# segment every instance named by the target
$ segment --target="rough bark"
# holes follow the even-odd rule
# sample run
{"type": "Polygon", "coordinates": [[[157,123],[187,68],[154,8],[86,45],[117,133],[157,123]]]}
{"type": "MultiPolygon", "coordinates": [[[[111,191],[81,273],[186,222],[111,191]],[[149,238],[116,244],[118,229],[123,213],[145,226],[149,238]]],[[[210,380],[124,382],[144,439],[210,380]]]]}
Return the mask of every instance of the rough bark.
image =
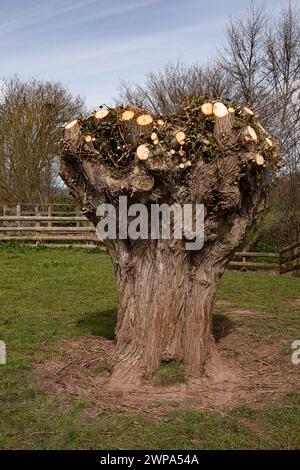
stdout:
{"type": "MultiPolygon", "coordinates": [[[[124,116],[124,109],[111,110],[99,128],[92,116],[78,123],[84,135],[91,135],[95,140],[88,144],[73,129],[71,134],[65,130],[61,169],[61,175],[87,216],[96,225],[99,220],[95,212],[99,203],[108,202],[117,205],[119,195],[127,195],[130,202],[142,202],[148,206],[152,203],[201,203],[205,205],[205,245],[200,251],[186,251],[185,240],[104,240],[115,267],[119,302],[115,349],[109,364],[112,372],[111,385],[117,387],[139,384],[142,378],[149,377],[156,371],[162,361],[184,362],[189,377],[201,377],[204,370],[215,375],[221,367],[211,329],[211,310],[217,283],[231,254],[265,205],[268,182],[266,171],[278,167],[279,158],[274,149],[265,150],[265,135],[261,136],[254,116],[243,117],[245,113],[236,110],[238,125],[232,116],[225,139],[218,140],[211,128],[211,117],[201,113],[201,105],[206,102],[204,98],[193,106],[187,106],[171,121],[166,117],[153,118],[153,124],[147,121],[146,130],[135,132],[134,146],[130,135],[126,136],[129,127],[118,116],[124,116]],[[258,141],[247,140],[249,122],[257,129],[258,141]],[[146,159],[140,160],[137,150],[141,144],[150,149],[146,159]],[[263,154],[265,169],[256,158],[259,151],[263,154]],[[174,138],[180,131],[185,137],[178,142],[174,138]],[[110,141],[103,150],[103,143],[110,141]]],[[[133,122],[130,128],[138,128],[138,122],[133,122]]],[[[142,111],[134,110],[135,115],[142,116],[142,111]]]]}
{"type": "Polygon", "coordinates": [[[112,249],[111,252],[116,272],[119,303],[115,353],[111,359],[110,366],[113,371],[112,384],[118,386],[125,383],[137,384],[142,377],[150,377],[158,368],[162,361],[184,362],[190,376],[200,377],[208,357],[217,356],[210,326],[212,301],[219,273],[218,269],[205,270],[193,265],[188,254],[176,242],[158,241],[144,242],[132,249],[130,260],[125,266],[120,266],[119,257],[112,249]]]}

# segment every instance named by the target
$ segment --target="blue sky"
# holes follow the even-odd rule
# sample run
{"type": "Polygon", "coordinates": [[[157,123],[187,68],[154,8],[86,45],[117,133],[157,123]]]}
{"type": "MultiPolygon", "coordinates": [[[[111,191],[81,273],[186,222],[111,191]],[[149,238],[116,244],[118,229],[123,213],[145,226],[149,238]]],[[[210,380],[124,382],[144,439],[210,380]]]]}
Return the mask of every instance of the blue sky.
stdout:
{"type": "MultiPolygon", "coordinates": [[[[35,77],[63,82],[74,93],[78,93],[86,98],[88,106],[95,107],[102,103],[111,104],[116,96],[120,80],[142,82],[145,73],[160,69],[165,63],[179,59],[186,63],[204,62],[215,53],[216,47],[220,46],[224,37],[224,28],[229,16],[240,15],[247,7],[249,0],[50,0],[0,0],[0,76],[5,77],[17,74],[24,79],[35,77]]],[[[265,3],[270,10],[278,9],[281,0],[266,0],[265,3]]]]}

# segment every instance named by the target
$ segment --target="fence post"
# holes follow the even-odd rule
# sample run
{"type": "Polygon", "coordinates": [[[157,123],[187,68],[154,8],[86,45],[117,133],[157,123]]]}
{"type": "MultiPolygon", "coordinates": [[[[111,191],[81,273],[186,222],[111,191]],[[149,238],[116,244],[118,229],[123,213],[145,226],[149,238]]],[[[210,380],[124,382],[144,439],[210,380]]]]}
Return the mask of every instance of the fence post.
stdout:
{"type": "MultiPolygon", "coordinates": [[[[39,217],[40,215],[39,209],[39,205],[36,205],[35,208],[35,213],[36,217],[39,217]]],[[[40,226],[40,222],[38,221],[36,221],[36,226],[38,227],[40,226]]]]}
{"type": "Polygon", "coordinates": [[[281,250],[279,253],[279,274],[282,274],[283,268],[283,258],[281,250]]]}
{"type": "MultiPolygon", "coordinates": [[[[21,217],[21,205],[19,204],[17,204],[16,209],[16,215],[17,217],[21,217]]],[[[21,227],[21,221],[18,220],[17,222],[17,226],[20,227],[21,227]]]]}
{"type": "MultiPolygon", "coordinates": [[[[50,203],[48,206],[48,217],[52,217],[52,206],[50,203]]],[[[48,221],[48,227],[52,227],[52,222],[50,221],[48,221]]]]}
{"type": "Polygon", "coordinates": [[[297,246],[294,251],[295,256],[299,255],[298,256],[298,258],[296,258],[296,264],[295,269],[296,275],[300,269],[300,259],[299,246],[297,246]]]}
{"type": "MultiPolygon", "coordinates": [[[[75,216],[78,217],[81,215],[79,209],[80,208],[76,206],[75,212],[75,216]]],[[[81,222],[80,221],[76,221],[76,227],[80,227],[81,226],[81,222]]]]}

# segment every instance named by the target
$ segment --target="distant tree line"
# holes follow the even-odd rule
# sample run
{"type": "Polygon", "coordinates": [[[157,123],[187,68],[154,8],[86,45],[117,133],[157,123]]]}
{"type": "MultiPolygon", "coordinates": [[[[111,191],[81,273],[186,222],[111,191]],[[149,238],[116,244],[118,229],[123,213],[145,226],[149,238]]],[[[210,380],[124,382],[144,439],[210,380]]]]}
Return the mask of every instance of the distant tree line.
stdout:
{"type": "Polygon", "coordinates": [[[247,12],[243,17],[230,20],[227,26],[225,44],[210,63],[205,65],[197,64],[188,67],[182,63],[168,64],[159,73],[149,73],[143,85],[122,82],[120,90],[120,100],[133,106],[145,106],[155,111],[165,113],[174,111],[186,97],[206,95],[216,99],[228,99],[248,106],[253,109],[263,123],[275,136],[279,150],[283,156],[285,165],[270,199],[269,209],[257,226],[256,230],[248,236],[247,241],[250,245],[264,238],[276,239],[279,244],[300,239],[300,93],[300,9],[290,2],[283,5],[279,14],[275,17],[262,6],[251,1],[247,12]]]}
{"type": "MultiPolygon", "coordinates": [[[[253,233],[248,236],[247,243],[254,244],[265,238],[277,239],[279,244],[300,239],[300,150],[299,145],[300,123],[300,9],[290,2],[283,5],[279,14],[275,16],[264,7],[251,1],[248,10],[243,17],[229,20],[226,30],[226,41],[213,60],[205,65],[200,64],[186,65],[180,62],[166,65],[160,72],[148,74],[143,85],[122,82],[118,101],[133,106],[148,108],[154,112],[169,113],[175,111],[184,99],[194,96],[207,95],[213,99],[230,100],[249,106],[260,116],[260,120],[275,136],[279,150],[284,157],[285,165],[270,199],[269,208],[253,233]]],[[[6,80],[4,98],[0,103],[0,202],[49,202],[61,184],[58,174],[58,150],[63,124],[84,111],[84,103],[81,97],[74,97],[59,83],[35,80],[24,82],[17,78],[6,80]]]]}
{"type": "Polygon", "coordinates": [[[83,110],[83,100],[79,97],[74,98],[60,83],[54,83],[36,80],[30,80],[24,83],[18,78],[13,78],[4,82],[4,95],[0,105],[0,202],[33,202],[46,203],[50,201],[59,182],[57,174],[58,162],[58,152],[63,124],[83,110]]]}

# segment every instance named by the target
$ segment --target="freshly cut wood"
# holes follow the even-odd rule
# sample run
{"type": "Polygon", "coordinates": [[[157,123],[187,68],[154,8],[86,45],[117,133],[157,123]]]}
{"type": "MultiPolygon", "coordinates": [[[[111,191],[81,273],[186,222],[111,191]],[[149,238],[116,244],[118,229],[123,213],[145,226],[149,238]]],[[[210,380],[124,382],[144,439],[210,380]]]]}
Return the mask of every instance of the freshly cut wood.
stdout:
{"type": "Polygon", "coordinates": [[[156,145],[160,144],[159,143],[159,140],[157,139],[156,139],[152,142],[156,145]]]}
{"type": "Polygon", "coordinates": [[[181,148],[178,153],[181,157],[184,157],[186,154],[186,152],[181,148]]]}
{"type": "Polygon", "coordinates": [[[135,115],[134,111],[130,110],[126,110],[122,113],[121,118],[122,121],[127,121],[133,119],[135,115]]]}
{"type": "Polygon", "coordinates": [[[207,116],[211,116],[213,113],[213,103],[207,102],[205,103],[201,106],[201,110],[204,115],[207,116]]]}
{"type": "Polygon", "coordinates": [[[184,169],[190,167],[192,165],[191,161],[187,160],[189,161],[187,161],[184,163],[180,163],[179,166],[180,169],[184,169]]]}
{"type": "Polygon", "coordinates": [[[135,190],[143,192],[147,192],[152,191],[154,185],[154,181],[152,177],[149,175],[142,174],[140,175],[133,176],[133,177],[131,181],[132,185],[135,190]]]}
{"type": "Polygon", "coordinates": [[[258,122],[256,124],[264,134],[268,134],[264,127],[258,122]]]}
{"type": "Polygon", "coordinates": [[[176,152],[174,149],[171,149],[170,152],[173,156],[176,152]]]}
{"type": "Polygon", "coordinates": [[[106,109],[102,109],[98,111],[97,111],[94,116],[96,120],[100,120],[106,117],[109,113],[110,112],[106,109]]]}
{"type": "Polygon", "coordinates": [[[147,145],[146,144],[142,144],[138,146],[136,152],[137,158],[142,161],[147,160],[150,154],[150,151],[147,145]]]}
{"type": "Polygon", "coordinates": [[[159,156],[161,157],[157,157],[154,159],[148,160],[147,163],[147,167],[155,171],[161,171],[166,168],[166,164],[163,157],[159,156]]]}
{"type": "Polygon", "coordinates": [[[255,159],[256,164],[259,165],[263,165],[265,161],[262,155],[258,153],[257,152],[255,159]]]}
{"type": "Polygon", "coordinates": [[[72,121],[71,122],[66,124],[65,127],[66,130],[72,129],[74,126],[78,125],[78,121],[77,119],[72,121]]]}
{"type": "Polygon", "coordinates": [[[215,120],[214,133],[217,138],[223,135],[225,135],[231,132],[233,122],[232,115],[224,104],[220,102],[218,102],[214,104],[213,109],[213,113],[215,117],[215,120]]]}
{"type": "Polygon", "coordinates": [[[180,131],[175,134],[175,138],[180,145],[183,145],[185,141],[186,136],[185,132],[181,131],[180,131]]]}
{"type": "Polygon", "coordinates": [[[244,113],[251,116],[254,116],[254,112],[249,108],[245,106],[243,108],[244,113]]]}
{"type": "Polygon", "coordinates": [[[151,115],[149,114],[142,114],[136,118],[136,121],[138,125],[142,126],[146,126],[152,123],[153,121],[153,119],[151,115]]]}
{"type": "Polygon", "coordinates": [[[274,147],[274,145],[271,139],[270,138],[266,138],[266,141],[268,145],[270,148],[274,147]]]}
{"type": "Polygon", "coordinates": [[[257,135],[254,129],[250,126],[246,126],[246,127],[243,131],[243,136],[246,141],[256,141],[258,140],[257,135]]]}
{"type": "Polygon", "coordinates": [[[216,116],[214,130],[214,134],[217,138],[223,135],[230,134],[232,130],[233,122],[232,116],[229,112],[226,116],[217,118],[216,116]]]}
{"type": "Polygon", "coordinates": [[[229,113],[234,114],[235,113],[235,109],[231,107],[229,107],[228,110],[229,113]]]}
{"type": "Polygon", "coordinates": [[[93,139],[91,135],[87,135],[86,137],[85,135],[85,141],[86,143],[90,143],[94,140],[93,139]]]}
{"type": "Polygon", "coordinates": [[[151,132],[151,139],[154,141],[158,139],[157,133],[153,132],[152,134],[151,132]]]}
{"type": "Polygon", "coordinates": [[[64,138],[65,142],[67,142],[70,149],[70,151],[75,151],[76,148],[78,148],[78,145],[82,144],[83,139],[80,127],[78,121],[79,120],[73,120],[73,121],[67,124],[66,124],[64,132],[64,138]]]}
{"type": "Polygon", "coordinates": [[[164,120],[162,119],[158,119],[157,122],[158,126],[163,126],[164,124],[164,120]]]}
{"type": "Polygon", "coordinates": [[[219,118],[223,118],[227,116],[228,114],[228,110],[226,106],[223,103],[219,102],[215,102],[213,106],[213,113],[215,117],[219,118]]]}

